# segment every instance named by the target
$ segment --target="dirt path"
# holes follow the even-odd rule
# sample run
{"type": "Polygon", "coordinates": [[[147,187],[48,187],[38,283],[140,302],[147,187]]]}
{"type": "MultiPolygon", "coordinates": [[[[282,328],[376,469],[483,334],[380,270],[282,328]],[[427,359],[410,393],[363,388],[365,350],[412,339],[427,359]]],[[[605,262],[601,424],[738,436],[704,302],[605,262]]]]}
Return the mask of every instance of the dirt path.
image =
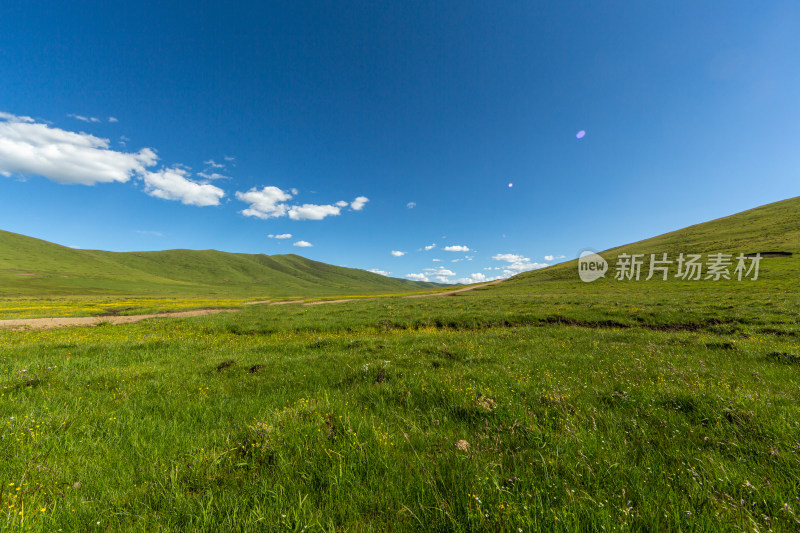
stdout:
{"type": "MultiPolygon", "coordinates": [[[[303,304],[306,306],[317,305],[328,304],[343,303],[352,301],[355,299],[341,299],[337,300],[327,300],[310,302],[303,304]]],[[[375,299],[373,298],[363,298],[366,299],[375,299]]]]}
{"type": "MultiPolygon", "coordinates": [[[[236,312],[238,309],[199,309],[189,311],[123,316],[77,317],[41,318],[19,319],[8,319],[0,320],[0,328],[26,328],[42,330],[78,326],[96,326],[102,323],[121,324],[135,323],[149,318],[175,318],[200,316],[228,312],[236,312]]],[[[266,304],[273,305],[302,304],[306,306],[312,305],[333,304],[354,301],[354,299],[341,299],[339,300],[327,300],[308,302],[301,300],[296,300],[272,302],[268,300],[248,302],[244,305],[266,304]]],[[[497,280],[490,282],[471,286],[451,291],[406,296],[403,298],[415,298],[439,296],[450,296],[482,287],[499,283],[504,280],[497,280]]],[[[362,300],[369,300],[378,298],[363,298],[362,300]]]]}
{"type": "Polygon", "coordinates": [[[437,293],[425,294],[413,295],[405,296],[405,298],[416,298],[436,296],[451,296],[460,293],[469,291],[483,287],[497,284],[505,280],[501,279],[481,284],[473,285],[463,288],[451,291],[437,293]]]}
{"type": "Polygon", "coordinates": [[[104,322],[114,324],[129,324],[152,318],[201,316],[226,312],[236,312],[236,309],[200,309],[187,311],[152,314],[121,316],[79,317],[12,319],[0,320],[0,327],[29,327],[33,329],[50,329],[74,326],[95,326],[104,322]]]}

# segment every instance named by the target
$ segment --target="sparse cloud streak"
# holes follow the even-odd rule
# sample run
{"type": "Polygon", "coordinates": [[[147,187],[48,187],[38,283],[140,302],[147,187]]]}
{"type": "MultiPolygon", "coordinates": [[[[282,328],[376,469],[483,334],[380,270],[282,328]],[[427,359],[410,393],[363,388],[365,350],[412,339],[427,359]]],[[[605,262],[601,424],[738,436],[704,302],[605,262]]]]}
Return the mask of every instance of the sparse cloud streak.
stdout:
{"type": "Polygon", "coordinates": [[[95,117],[89,117],[81,115],[73,114],[68,114],[67,116],[83,122],[90,123],[97,123],[101,122],[101,120],[95,117]]]}

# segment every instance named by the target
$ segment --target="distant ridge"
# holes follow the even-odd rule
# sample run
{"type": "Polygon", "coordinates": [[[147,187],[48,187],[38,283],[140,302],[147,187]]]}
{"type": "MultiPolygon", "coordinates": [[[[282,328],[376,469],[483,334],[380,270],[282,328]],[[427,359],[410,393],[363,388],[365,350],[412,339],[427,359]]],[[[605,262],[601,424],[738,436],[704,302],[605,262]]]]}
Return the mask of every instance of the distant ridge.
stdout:
{"type": "Polygon", "coordinates": [[[437,288],[438,284],[392,278],[357,269],[341,267],[310,260],[294,254],[276,255],[227,253],[214,250],[172,250],[149,252],[114,252],[74,249],[27,236],[0,230],[0,296],[73,295],[162,295],[166,296],[299,297],[407,292],[437,288]]]}

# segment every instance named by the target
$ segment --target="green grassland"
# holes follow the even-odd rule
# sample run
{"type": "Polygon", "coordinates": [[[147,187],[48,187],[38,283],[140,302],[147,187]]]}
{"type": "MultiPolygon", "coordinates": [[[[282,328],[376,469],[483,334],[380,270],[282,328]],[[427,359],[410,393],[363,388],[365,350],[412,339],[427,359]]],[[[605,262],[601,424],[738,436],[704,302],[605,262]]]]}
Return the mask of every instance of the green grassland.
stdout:
{"type": "Polygon", "coordinates": [[[0,330],[0,524],[7,529],[89,531],[800,531],[800,263],[797,234],[800,199],[793,199],[600,254],[612,265],[605,279],[582,284],[574,261],[455,296],[415,299],[389,297],[313,307],[252,305],[237,313],[182,319],[156,319],[130,325],[54,330],[0,330]],[[758,280],[615,280],[613,262],[618,253],[718,253],[782,252],[793,254],[763,257],[758,280]]]}

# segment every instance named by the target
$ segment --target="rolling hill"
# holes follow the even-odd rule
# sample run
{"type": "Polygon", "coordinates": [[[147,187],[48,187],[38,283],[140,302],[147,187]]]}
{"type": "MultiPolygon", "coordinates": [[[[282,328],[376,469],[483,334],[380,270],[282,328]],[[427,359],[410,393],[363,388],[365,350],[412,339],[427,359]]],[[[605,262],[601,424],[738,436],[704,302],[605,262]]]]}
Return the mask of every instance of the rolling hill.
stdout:
{"type": "Polygon", "coordinates": [[[350,295],[405,292],[437,288],[436,284],[391,278],[362,270],[335,266],[307,259],[294,254],[270,256],[220,252],[215,250],[173,250],[150,252],[114,252],[74,249],[22,235],[0,230],[0,296],[74,295],[125,295],[267,297],[350,295]]]}
{"type": "MultiPolygon", "coordinates": [[[[724,253],[736,255],[761,253],[764,258],[761,263],[761,271],[773,280],[800,280],[800,197],[795,197],[678,230],[644,240],[609,249],[599,253],[609,262],[609,269],[604,280],[597,280],[601,283],[613,282],[615,260],[619,254],[660,254],[667,253],[669,259],[675,259],[679,253],[692,254],[724,253]]],[[[520,274],[509,280],[511,286],[543,281],[572,280],[582,285],[577,274],[577,260],[572,260],[543,269],[520,274]]]]}

